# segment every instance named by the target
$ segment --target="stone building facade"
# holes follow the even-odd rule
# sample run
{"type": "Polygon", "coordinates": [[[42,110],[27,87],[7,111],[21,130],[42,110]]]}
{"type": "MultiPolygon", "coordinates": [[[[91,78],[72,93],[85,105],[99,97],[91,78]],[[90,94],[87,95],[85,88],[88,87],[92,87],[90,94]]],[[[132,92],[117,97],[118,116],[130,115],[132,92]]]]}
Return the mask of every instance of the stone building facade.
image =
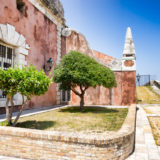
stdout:
{"type": "MultiPolygon", "coordinates": [[[[104,105],[124,105],[135,104],[136,102],[136,63],[135,50],[133,41],[132,36],[131,30],[128,26],[126,33],[123,55],[121,60],[112,57],[97,51],[91,49],[87,41],[84,36],[80,33],[76,31],[69,29],[64,29],[67,31],[62,33],[65,37],[63,41],[65,41],[65,50],[63,47],[63,53],[67,53],[71,50],[77,50],[95,59],[100,63],[110,68],[114,72],[116,79],[117,83],[117,87],[109,90],[101,86],[98,86],[95,90],[94,88],[90,88],[86,91],[85,100],[85,104],[88,105],[95,105],[99,104],[104,105]]],[[[74,105],[78,105],[80,100],[79,97],[72,93],[71,96],[71,100],[68,104],[74,105]]]]}
{"type": "MultiPolygon", "coordinates": [[[[99,105],[97,104],[106,105],[110,104],[115,105],[128,105],[136,102],[136,70],[135,51],[130,28],[127,29],[126,40],[122,59],[118,60],[97,51],[91,49],[85,37],[80,33],[66,27],[66,23],[64,17],[64,10],[62,5],[59,0],[1,0],[0,11],[0,64],[4,69],[17,64],[21,67],[24,65],[28,65],[32,62],[38,69],[42,69],[46,68],[48,59],[52,58],[54,63],[52,70],[60,61],[61,57],[71,50],[78,50],[96,59],[100,63],[112,69],[115,74],[118,86],[110,90],[104,88],[100,86],[95,89],[91,88],[87,91],[85,99],[85,104],[90,105],[90,104],[99,105]]],[[[80,99],[71,92],[67,92],[59,91],[58,84],[53,83],[46,94],[38,97],[33,97],[26,107],[27,108],[42,107],[66,103],[77,105],[80,99]]],[[[14,98],[15,105],[21,105],[21,96],[17,94],[14,98]]],[[[4,107],[5,103],[5,98],[0,90],[0,107],[4,107]]],[[[46,74],[49,75],[49,70],[45,70],[46,74]]]]}

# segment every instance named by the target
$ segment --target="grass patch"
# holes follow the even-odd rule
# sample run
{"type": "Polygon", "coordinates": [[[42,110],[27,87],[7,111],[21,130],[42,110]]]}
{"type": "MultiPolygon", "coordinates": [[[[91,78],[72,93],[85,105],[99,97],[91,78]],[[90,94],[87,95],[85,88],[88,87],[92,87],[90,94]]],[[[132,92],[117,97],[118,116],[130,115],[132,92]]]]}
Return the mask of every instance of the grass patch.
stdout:
{"type": "Polygon", "coordinates": [[[160,117],[150,117],[148,118],[151,126],[153,135],[155,140],[155,142],[159,147],[160,145],[160,117]]]}
{"type": "Polygon", "coordinates": [[[149,86],[138,86],[136,89],[137,99],[137,103],[144,104],[160,104],[160,96],[154,92],[153,91],[151,87],[149,86]]]}
{"type": "Polygon", "coordinates": [[[128,108],[118,109],[111,109],[99,107],[85,107],[83,112],[81,112],[79,107],[66,107],[68,108],[59,109],[27,117],[21,118],[20,119],[18,125],[17,123],[17,127],[27,128],[45,130],[69,131],[81,131],[88,132],[88,131],[100,133],[106,131],[116,131],[120,129],[125,119],[128,112],[128,108]]]}

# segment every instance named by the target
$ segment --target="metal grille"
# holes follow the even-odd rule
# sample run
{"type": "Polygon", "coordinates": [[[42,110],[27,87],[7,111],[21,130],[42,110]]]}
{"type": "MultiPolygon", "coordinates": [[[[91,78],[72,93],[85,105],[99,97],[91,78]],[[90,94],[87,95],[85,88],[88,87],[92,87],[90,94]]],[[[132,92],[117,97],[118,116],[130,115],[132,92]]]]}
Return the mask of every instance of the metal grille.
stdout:
{"type": "Polygon", "coordinates": [[[69,91],[61,90],[61,102],[66,102],[70,101],[70,97],[72,96],[70,96],[71,92],[69,91]]]}
{"type": "MultiPolygon", "coordinates": [[[[13,48],[11,48],[2,44],[0,44],[0,67],[2,67],[2,69],[6,70],[7,68],[12,67],[13,67],[13,48]]],[[[0,98],[5,98],[6,97],[5,93],[0,90],[0,98]]]]}
{"type": "Polygon", "coordinates": [[[155,79],[154,78],[154,76],[150,75],[139,75],[139,73],[136,77],[136,85],[139,86],[146,86],[150,85],[151,80],[155,79]]]}
{"type": "Polygon", "coordinates": [[[10,67],[13,67],[13,49],[9,47],[5,46],[1,44],[0,45],[0,67],[3,67],[1,68],[6,69],[10,67]]]}

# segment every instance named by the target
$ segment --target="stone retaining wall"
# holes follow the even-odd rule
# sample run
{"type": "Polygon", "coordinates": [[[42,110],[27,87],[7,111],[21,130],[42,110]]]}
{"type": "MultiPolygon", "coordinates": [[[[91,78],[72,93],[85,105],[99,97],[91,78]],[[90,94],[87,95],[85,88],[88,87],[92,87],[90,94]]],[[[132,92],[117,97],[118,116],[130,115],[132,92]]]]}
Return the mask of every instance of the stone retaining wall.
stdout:
{"type": "Polygon", "coordinates": [[[132,152],[134,145],[135,120],[136,114],[136,105],[131,105],[129,108],[128,114],[122,127],[118,132],[109,136],[101,135],[93,135],[95,136],[87,135],[80,135],[73,133],[56,132],[27,129],[8,127],[0,127],[0,155],[11,156],[29,159],[42,160],[42,159],[51,160],[58,160],[65,159],[70,160],[74,159],[79,160],[79,159],[86,160],[112,160],[110,159],[120,160],[124,159],[132,152]]]}

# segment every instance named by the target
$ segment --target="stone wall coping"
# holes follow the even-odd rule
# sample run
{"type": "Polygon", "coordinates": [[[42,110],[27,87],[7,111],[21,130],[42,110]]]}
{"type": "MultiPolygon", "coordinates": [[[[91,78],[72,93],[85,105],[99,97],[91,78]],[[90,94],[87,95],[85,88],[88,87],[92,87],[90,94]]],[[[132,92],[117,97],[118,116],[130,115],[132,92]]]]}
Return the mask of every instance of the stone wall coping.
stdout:
{"type": "Polygon", "coordinates": [[[136,110],[136,104],[132,104],[132,105],[128,107],[128,113],[126,118],[120,130],[109,136],[104,134],[100,135],[79,134],[75,132],[70,132],[50,131],[45,131],[33,129],[18,128],[12,127],[0,126],[0,135],[4,135],[20,137],[27,138],[42,140],[55,141],[60,142],[71,143],[75,143],[91,145],[102,146],[102,147],[106,146],[110,144],[119,143],[125,141],[126,138],[131,136],[134,134],[135,130],[135,126],[136,110]]]}

